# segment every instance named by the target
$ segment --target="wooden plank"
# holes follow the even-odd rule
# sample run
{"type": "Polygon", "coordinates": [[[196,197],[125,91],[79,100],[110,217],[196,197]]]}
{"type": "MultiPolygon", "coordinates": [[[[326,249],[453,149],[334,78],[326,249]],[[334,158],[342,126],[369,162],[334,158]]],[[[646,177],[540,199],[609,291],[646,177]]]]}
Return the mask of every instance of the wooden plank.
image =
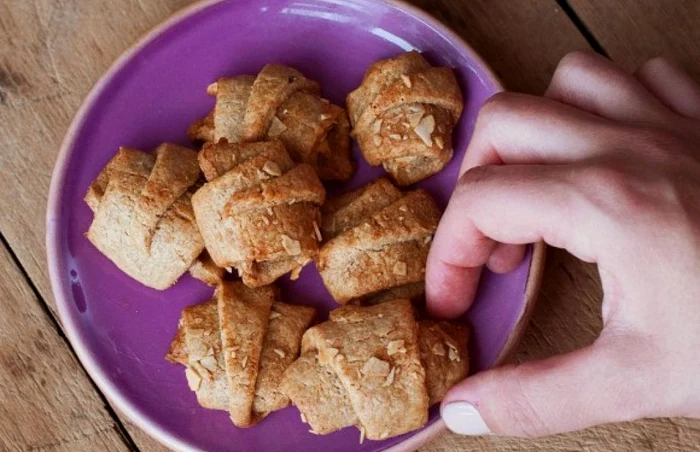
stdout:
{"type": "Polygon", "coordinates": [[[700,80],[700,14],[700,2],[696,0],[619,0],[615,1],[603,0],[569,0],[570,4],[592,34],[612,58],[631,71],[635,69],[646,60],[656,56],[665,56],[673,58],[691,72],[696,79],[700,80]]]}
{"type": "Polygon", "coordinates": [[[64,340],[59,336],[55,324],[44,309],[4,246],[0,245],[0,332],[0,450],[128,450],[114,421],[107,411],[84,371],[64,340]]]}
{"type": "MultiPolygon", "coordinates": [[[[44,229],[45,202],[52,167],[63,133],[89,87],[119,54],[142,33],[188,2],[184,0],[97,2],[85,0],[64,0],[60,2],[5,2],[0,5],[0,42],[7,43],[0,53],[0,123],[4,125],[0,138],[4,150],[0,155],[0,175],[8,182],[0,196],[0,227],[40,292],[52,308],[54,304],[45,270],[44,229]]],[[[509,0],[415,0],[416,4],[425,8],[455,29],[483,55],[511,89],[541,94],[561,56],[569,50],[585,47],[585,42],[553,0],[533,0],[515,5],[509,0]]],[[[599,324],[599,288],[595,267],[583,265],[566,254],[551,252],[541,303],[518,357],[524,359],[555,354],[591,341],[599,324]]],[[[618,428],[626,433],[606,427],[535,441],[492,438],[478,439],[447,435],[428,446],[426,450],[490,450],[581,449],[603,450],[622,445],[613,436],[627,437],[627,443],[641,446],[636,450],[651,450],[655,444],[674,445],[675,437],[698,440],[697,428],[680,421],[658,421],[663,425],[647,427],[643,422],[618,428]],[[633,442],[652,434],[653,440],[633,442]]],[[[137,445],[144,450],[164,450],[126,420],[126,426],[137,445]]],[[[30,425],[40,425],[45,419],[30,425]]]]}

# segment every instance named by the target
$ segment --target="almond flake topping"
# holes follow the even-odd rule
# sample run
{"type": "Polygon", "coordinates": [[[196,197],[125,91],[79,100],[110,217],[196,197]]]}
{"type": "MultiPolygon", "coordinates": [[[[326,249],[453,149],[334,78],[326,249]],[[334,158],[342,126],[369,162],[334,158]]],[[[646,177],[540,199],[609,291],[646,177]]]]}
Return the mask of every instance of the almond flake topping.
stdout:
{"type": "Polygon", "coordinates": [[[445,349],[442,343],[438,342],[439,343],[435,343],[432,347],[432,353],[438,356],[445,356],[445,349]]]}
{"type": "Polygon", "coordinates": [[[262,170],[266,173],[274,177],[280,176],[282,173],[280,167],[275,162],[268,160],[263,166],[262,170]]]}
{"type": "Polygon", "coordinates": [[[402,73],[401,78],[403,82],[409,89],[412,87],[412,83],[410,77],[407,75],[402,73]]]}
{"type": "Polygon", "coordinates": [[[431,134],[433,133],[435,126],[435,120],[432,115],[428,115],[420,120],[420,121],[414,130],[415,132],[424,143],[427,146],[432,146],[432,139],[431,134]]]}
{"type": "Polygon", "coordinates": [[[435,142],[438,147],[438,148],[442,150],[444,147],[444,142],[442,137],[439,136],[435,138],[435,142]]]}
{"type": "Polygon", "coordinates": [[[285,234],[281,234],[280,239],[281,237],[282,245],[283,247],[288,254],[294,256],[301,254],[301,249],[300,242],[291,238],[285,234]]]}
{"type": "Polygon", "coordinates": [[[407,212],[408,211],[408,207],[405,205],[401,205],[399,208],[399,210],[403,212],[407,212]]]}
{"type": "Polygon", "coordinates": [[[299,278],[301,271],[303,267],[301,266],[300,266],[293,268],[290,274],[290,280],[295,281],[299,278]]]}
{"type": "Polygon", "coordinates": [[[280,358],[284,358],[286,355],[284,351],[280,349],[275,348],[274,350],[273,348],[273,352],[279,356],[280,358]]]}
{"type": "Polygon", "coordinates": [[[380,136],[378,135],[374,135],[372,140],[374,145],[377,146],[381,145],[382,140],[380,136]]]}
{"type": "Polygon", "coordinates": [[[416,128],[420,122],[423,117],[423,112],[421,111],[419,112],[415,112],[407,114],[407,118],[409,126],[412,128],[416,128]]]}
{"type": "Polygon", "coordinates": [[[395,340],[388,343],[387,348],[387,353],[390,357],[391,356],[397,353],[405,353],[406,351],[405,347],[404,346],[404,340],[395,340]]]}
{"type": "Polygon", "coordinates": [[[304,414],[300,412],[300,417],[302,422],[304,423],[308,423],[308,422],[304,414]]]}
{"type": "Polygon", "coordinates": [[[316,221],[313,221],[313,225],[315,234],[318,241],[321,242],[322,240],[322,235],[318,225],[316,221]]]}
{"type": "Polygon", "coordinates": [[[372,125],[371,129],[373,133],[378,134],[380,131],[382,126],[383,120],[381,119],[377,119],[372,125]]]}
{"type": "Polygon", "coordinates": [[[360,432],[360,436],[359,443],[362,444],[363,444],[366,434],[364,427],[360,426],[359,428],[360,432]]]}
{"type": "Polygon", "coordinates": [[[273,320],[282,317],[282,314],[278,312],[274,311],[271,311],[269,315],[269,320],[273,320]]]}
{"type": "Polygon", "coordinates": [[[455,349],[451,348],[449,348],[448,354],[450,361],[454,361],[459,362],[460,360],[460,358],[458,354],[455,349]]]}
{"type": "Polygon", "coordinates": [[[244,356],[241,363],[241,367],[244,369],[245,369],[247,365],[248,357],[246,356],[244,356]]]}
{"type": "Polygon", "coordinates": [[[200,360],[200,364],[209,371],[211,372],[215,372],[218,368],[218,364],[216,359],[213,355],[211,356],[207,356],[203,358],[200,360]]]}
{"type": "Polygon", "coordinates": [[[401,138],[402,138],[400,134],[390,134],[389,137],[390,139],[395,140],[401,140],[401,138]]]}
{"type": "Polygon", "coordinates": [[[274,138],[280,136],[283,132],[287,130],[287,126],[275,115],[272,119],[270,126],[268,130],[268,137],[274,138]]]}
{"type": "Polygon", "coordinates": [[[365,375],[370,376],[374,376],[385,377],[389,374],[391,365],[389,363],[373,356],[365,362],[361,371],[365,375]]]}
{"type": "Polygon", "coordinates": [[[330,119],[332,116],[328,114],[321,114],[320,116],[320,120],[323,121],[330,119]]]}
{"type": "Polygon", "coordinates": [[[189,367],[185,369],[185,375],[187,380],[188,386],[191,391],[197,391],[201,384],[202,379],[200,375],[194,370],[189,367]]]}
{"type": "Polygon", "coordinates": [[[407,266],[405,262],[398,261],[394,266],[393,271],[394,275],[402,276],[406,276],[407,272],[407,266]]]}

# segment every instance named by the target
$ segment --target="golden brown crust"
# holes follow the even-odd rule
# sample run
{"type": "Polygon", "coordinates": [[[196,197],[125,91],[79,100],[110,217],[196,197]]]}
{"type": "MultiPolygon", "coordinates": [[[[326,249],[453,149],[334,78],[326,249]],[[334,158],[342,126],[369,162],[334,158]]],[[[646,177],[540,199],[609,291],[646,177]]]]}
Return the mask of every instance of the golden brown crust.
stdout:
{"type": "Polygon", "coordinates": [[[434,68],[417,52],[413,51],[392,58],[374,63],[366,73],[361,85],[347,96],[348,109],[353,128],[353,133],[366,160],[373,166],[382,164],[400,186],[409,185],[440,171],[453,156],[451,140],[452,129],[460,117],[463,106],[462,95],[453,72],[447,68],[434,68]]]}
{"type": "Polygon", "coordinates": [[[299,355],[302,335],[310,325],[315,313],[314,309],[309,307],[292,305],[279,302],[274,302],[270,313],[268,326],[264,339],[252,408],[254,420],[258,422],[269,413],[286,407],[289,403],[289,398],[280,389],[280,385],[284,372],[299,355]]]}
{"type": "Polygon", "coordinates": [[[305,353],[290,365],[284,374],[280,389],[283,393],[287,395],[302,414],[302,419],[309,424],[314,433],[321,434],[327,434],[349,426],[355,425],[359,422],[346,391],[336,374],[332,369],[318,362],[316,351],[311,351],[305,353]]]}
{"type": "Polygon", "coordinates": [[[201,281],[210,286],[215,287],[219,285],[223,280],[225,272],[226,270],[216,265],[216,264],[205,250],[189,268],[189,272],[191,276],[201,281]]]}
{"type": "Polygon", "coordinates": [[[368,439],[383,439],[417,429],[427,422],[428,398],[425,381],[425,372],[420,360],[420,353],[418,345],[418,329],[410,300],[396,300],[371,307],[345,306],[331,312],[329,321],[311,328],[305,334],[302,340],[302,352],[318,351],[320,362],[333,368],[345,389],[368,439]]]}
{"type": "Polygon", "coordinates": [[[165,358],[168,361],[174,364],[180,364],[184,366],[188,366],[188,355],[185,340],[185,333],[182,324],[182,320],[180,320],[176,334],[172,341],[165,358]]]}
{"type": "Polygon", "coordinates": [[[308,79],[295,69],[277,64],[269,64],[256,76],[243,76],[220,79],[210,86],[209,93],[217,97],[214,115],[214,143],[226,138],[231,144],[244,141],[281,140],[295,161],[311,165],[322,180],[348,180],[354,172],[354,165],[350,156],[350,124],[345,110],[320,97],[320,88],[317,82],[308,79]]]}
{"type": "MultiPolygon", "coordinates": [[[[396,287],[411,284],[424,282],[425,265],[432,235],[435,231],[440,217],[440,212],[432,199],[425,191],[417,190],[407,194],[363,220],[360,224],[348,228],[325,244],[320,251],[317,263],[317,267],[327,288],[336,301],[343,303],[396,287]]],[[[372,208],[363,207],[355,210],[373,211],[372,208]]],[[[357,204],[363,204],[360,195],[357,199],[357,204]]]]}
{"type": "Polygon", "coordinates": [[[263,342],[272,304],[278,296],[277,290],[271,286],[255,289],[251,289],[239,282],[225,282],[217,288],[215,295],[218,304],[219,324],[229,390],[228,407],[230,417],[235,426],[246,427],[253,424],[252,410],[263,342]]]}
{"type": "Polygon", "coordinates": [[[214,299],[204,303],[185,308],[182,313],[182,329],[184,333],[185,345],[187,356],[187,367],[186,372],[190,374],[188,381],[190,388],[195,392],[200,405],[208,409],[227,410],[229,405],[229,397],[227,377],[219,332],[219,316],[217,312],[217,304],[214,299]]]}
{"type": "Polygon", "coordinates": [[[314,231],[320,222],[319,209],[325,198],[325,191],[313,170],[307,164],[295,165],[279,141],[232,146],[225,150],[221,145],[204,149],[209,153],[199,160],[216,161],[217,173],[227,165],[215,154],[233,149],[250,156],[246,159],[236,159],[233,167],[222,175],[205,184],[193,197],[193,206],[199,227],[211,257],[218,266],[226,268],[236,267],[246,285],[257,287],[269,284],[285,273],[299,268],[315,258],[318,252],[318,240],[314,231]],[[252,147],[259,152],[249,152],[252,147]]]}
{"type": "Polygon", "coordinates": [[[165,289],[177,281],[202,251],[204,244],[195,222],[192,209],[190,187],[195,184],[194,169],[190,162],[194,152],[171,144],[160,147],[159,158],[133,149],[121,148],[88,190],[86,200],[96,213],[87,234],[88,239],[125,273],[147,286],[158,289],[165,289]],[[170,159],[174,155],[180,156],[185,161],[177,163],[170,159]],[[183,176],[182,182],[173,183],[174,176],[183,176]]]}
{"type": "Polygon", "coordinates": [[[469,329],[465,323],[454,321],[440,321],[424,320],[419,322],[419,340],[422,363],[426,371],[426,380],[430,406],[441,401],[449,389],[457,383],[467,377],[469,369],[468,356],[468,343],[469,329]]]}

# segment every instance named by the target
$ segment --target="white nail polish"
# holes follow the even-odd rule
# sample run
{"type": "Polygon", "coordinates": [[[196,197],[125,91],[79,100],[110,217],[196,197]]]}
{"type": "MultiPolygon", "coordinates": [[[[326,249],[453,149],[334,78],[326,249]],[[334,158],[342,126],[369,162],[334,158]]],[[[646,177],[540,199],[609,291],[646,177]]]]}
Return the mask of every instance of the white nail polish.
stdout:
{"type": "Polygon", "coordinates": [[[474,436],[479,435],[489,435],[491,432],[478,411],[472,404],[465,402],[453,402],[444,406],[441,411],[442,418],[449,429],[455,433],[474,436]]]}

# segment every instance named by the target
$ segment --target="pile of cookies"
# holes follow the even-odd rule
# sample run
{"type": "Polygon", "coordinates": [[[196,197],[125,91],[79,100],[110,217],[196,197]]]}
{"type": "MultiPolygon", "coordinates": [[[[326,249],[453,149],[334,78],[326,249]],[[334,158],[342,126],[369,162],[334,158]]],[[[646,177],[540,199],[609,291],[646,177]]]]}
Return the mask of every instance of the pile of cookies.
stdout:
{"type": "Polygon", "coordinates": [[[203,407],[228,411],[235,426],[247,427],[293,402],[316,433],[323,434],[354,424],[368,439],[382,439],[420,428],[427,420],[427,408],[467,374],[467,330],[463,324],[416,319],[417,306],[424,292],[425,262],[441,213],[429,193],[418,189],[403,191],[395,186],[405,187],[439,172],[452,158],[452,130],[462,113],[462,96],[451,69],[431,66],[417,51],[373,63],[359,87],[347,96],[348,112],[322,97],[319,84],[292,68],[277,64],[266,65],[259,74],[220,78],[206,90],[216,98],[214,109],[187,131],[198,151],[166,142],[152,153],[122,147],[89,187],[85,199],[95,215],[86,237],[124,272],[148,287],[164,290],[173,284],[186,272],[216,288],[214,299],[183,309],[178,331],[166,359],[185,366],[186,379],[203,407]],[[332,311],[328,322],[311,327],[314,310],[282,302],[274,281],[288,273],[294,281],[309,262],[314,262],[332,298],[345,306],[332,311]],[[356,139],[363,157],[373,166],[383,165],[392,181],[384,177],[358,189],[327,200],[324,183],[349,181],[356,169],[351,156],[351,137],[356,139]],[[241,281],[231,281],[234,268],[241,281]]]}

